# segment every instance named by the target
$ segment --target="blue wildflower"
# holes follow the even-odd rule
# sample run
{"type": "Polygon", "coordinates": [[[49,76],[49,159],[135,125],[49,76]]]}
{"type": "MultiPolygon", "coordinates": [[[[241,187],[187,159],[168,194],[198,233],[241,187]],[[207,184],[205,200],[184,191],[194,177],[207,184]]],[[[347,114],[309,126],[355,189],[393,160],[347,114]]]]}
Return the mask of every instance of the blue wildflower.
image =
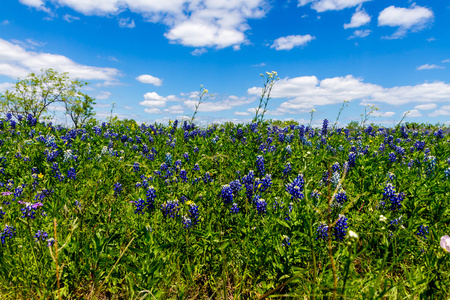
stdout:
{"type": "Polygon", "coordinates": [[[304,195],[303,194],[304,183],[304,179],[302,174],[299,174],[297,177],[292,183],[286,184],[285,189],[291,196],[291,199],[296,200],[294,199],[298,200],[303,199],[304,195]]]}
{"type": "Polygon", "coordinates": [[[264,159],[262,155],[258,155],[260,156],[257,156],[256,160],[256,164],[258,171],[260,175],[260,176],[264,176],[265,174],[265,172],[264,159]]]}
{"type": "Polygon", "coordinates": [[[235,214],[239,213],[239,208],[237,204],[235,203],[233,203],[230,209],[230,213],[235,214]]]}

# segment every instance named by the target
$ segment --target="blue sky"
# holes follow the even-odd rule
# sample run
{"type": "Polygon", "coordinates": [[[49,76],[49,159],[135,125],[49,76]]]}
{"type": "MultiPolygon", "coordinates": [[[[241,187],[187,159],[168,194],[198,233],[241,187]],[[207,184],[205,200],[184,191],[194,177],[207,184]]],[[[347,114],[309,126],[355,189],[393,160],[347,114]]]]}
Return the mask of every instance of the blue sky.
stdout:
{"type": "Polygon", "coordinates": [[[249,122],[254,116],[264,82],[260,74],[275,71],[280,79],[273,87],[266,118],[309,123],[311,109],[316,109],[315,118],[317,124],[326,117],[333,123],[344,100],[350,101],[340,117],[341,126],[360,118],[366,106],[375,104],[379,109],[369,121],[387,126],[396,125],[407,111],[406,122],[450,123],[450,2],[439,0],[420,1],[394,0],[295,0],[286,1],[242,0],[95,0],[10,0],[3,1],[0,13],[0,92],[10,88],[13,82],[43,68],[51,68],[90,83],[86,92],[97,99],[97,118],[103,120],[110,114],[114,102],[113,114],[121,118],[132,118],[139,122],[163,122],[191,115],[202,84],[214,96],[200,106],[196,121],[206,124],[216,122],[249,122]]]}

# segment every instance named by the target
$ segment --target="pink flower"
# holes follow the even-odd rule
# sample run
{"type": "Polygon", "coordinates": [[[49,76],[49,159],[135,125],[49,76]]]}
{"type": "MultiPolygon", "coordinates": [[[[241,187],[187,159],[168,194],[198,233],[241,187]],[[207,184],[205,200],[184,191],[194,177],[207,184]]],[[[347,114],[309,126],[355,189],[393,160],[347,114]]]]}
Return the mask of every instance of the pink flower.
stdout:
{"type": "Polygon", "coordinates": [[[440,242],[440,246],[445,250],[443,251],[450,252],[450,237],[447,235],[443,236],[442,235],[440,242]]]}
{"type": "Polygon", "coordinates": [[[7,192],[2,192],[2,196],[7,196],[12,194],[12,192],[5,191],[7,192]]]}

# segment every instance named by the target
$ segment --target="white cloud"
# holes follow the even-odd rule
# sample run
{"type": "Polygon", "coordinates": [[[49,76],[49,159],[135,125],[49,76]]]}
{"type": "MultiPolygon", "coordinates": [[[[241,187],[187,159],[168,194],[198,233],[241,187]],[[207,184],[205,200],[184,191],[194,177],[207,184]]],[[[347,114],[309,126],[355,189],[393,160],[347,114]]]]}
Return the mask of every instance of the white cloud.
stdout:
{"type": "Polygon", "coordinates": [[[308,34],[306,35],[290,35],[285,37],[281,37],[275,40],[273,46],[272,44],[271,48],[275,48],[277,50],[291,50],[293,47],[307,44],[307,43],[312,40],[316,38],[308,34]]]}
{"type": "Polygon", "coordinates": [[[14,44],[0,38],[0,75],[4,75],[12,78],[23,77],[32,72],[39,73],[41,69],[52,68],[59,72],[68,72],[71,78],[78,78],[84,80],[98,80],[105,81],[105,83],[112,84],[117,82],[117,78],[120,74],[119,70],[112,68],[106,68],[83,65],[79,64],[64,56],[60,55],[40,52],[28,51],[19,45],[14,44]]]}
{"type": "Polygon", "coordinates": [[[175,114],[182,114],[184,113],[184,109],[182,105],[174,105],[164,109],[165,114],[166,113],[175,114]]]}
{"type": "Polygon", "coordinates": [[[130,22],[130,18],[120,18],[118,21],[119,27],[124,28],[133,28],[135,27],[135,23],[134,20],[131,20],[130,22]]]}
{"type": "Polygon", "coordinates": [[[110,92],[106,91],[102,91],[94,97],[97,99],[108,99],[111,94],[110,92]]]}
{"type": "MultiPolygon", "coordinates": [[[[356,78],[351,75],[343,77],[326,78],[321,80],[314,76],[305,76],[289,79],[288,77],[280,80],[274,85],[271,93],[272,103],[279,103],[278,107],[270,113],[273,114],[289,114],[309,112],[314,106],[318,106],[336,104],[340,104],[345,100],[351,101],[358,100],[362,100],[363,104],[380,102],[395,105],[402,105],[410,103],[423,103],[450,102],[450,85],[443,82],[424,83],[413,86],[400,86],[389,88],[385,88],[379,85],[368,83],[364,83],[361,78],[356,78]]],[[[261,87],[251,87],[247,92],[251,95],[260,95],[261,91],[261,87]]]]}
{"type": "Polygon", "coordinates": [[[144,112],[154,114],[160,114],[161,112],[161,110],[157,108],[146,108],[145,107],[144,112]]]}
{"type": "Polygon", "coordinates": [[[6,82],[4,83],[0,83],[0,93],[2,93],[6,91],[7,90],[12,89],[13,85],[12,83],[6,82]]]}
{"type": "Polygon", "coordinates": [[[252,65],[252,67],[261,67],[267,65],[265,63],[262,63],[258,64],[252,65]]]}
{"type": "Polygon", "coordinates": [[[345,29],[350,28],[356,28],[364,25],[369,23],[371,21],[371,17],[367,14],[365,10],[358,10],[352,15],[351,22],[348,24],[344,24],[344,27],[345,29]]]}
{"type": "Polygon", "coordinates": [[[52,5],[56,8],[61,7],[69,7],[85,15],[93,15],[104,16],[119,15],[122,11],[127,11],[141,15],[146,21],[162,23],[169,27],[164,36],[172,42],[194,47],[213,47],[222,48],[232,46],[237,49],[239,45],[247,42],[244,32],[249,29],[247,19],[256,19],[264,17],[270,6],[266,0],[207,0],[203,1],[195,0],[167,0],[161,1],[139,0],[55,0],[51,1],[37,0],[21,0],[23,4],[43,10],[45,4],[52,5]]]}
{"type": "Polygon", "coordinates": [[[391,117],[395,115],[397,113],[389,111],[387,112],[381,112],[379,111],[375,113],[377,116],[382,117],[391,117]]]}
{"type": "Polygon", "coordinates": [[[363,30],[355,30],[352,36],[351,36],[347,39],[362,38],[367,37],[371,32],[371,30],[365,29],[363,30]]]}
{"type": "Polygon", "coordinates": [[[433,21],[434,17],[434,13],[430,9],[413,4],[410,8],[405,8],[390,6],[381,11],[378,17],[378,25],[381,26],[399,27],[397,30],[390,38],[395,39],[404,37],[408,31],[418,31],[422,29],[433,21]]]}
{"type": "Polygon", "coordinates": [[[438,69],[445,69],[445,67],[436,65],[434,64],[426,64],[422,65],[416,68],[417,70],[421,70],[438,69]]]}
{"type": "Polygon", "coordinates": [[[196,49],[190,53],[194,56],[200,56],[208,51],[206,50],[208,49],[202,48],[198,48],[196,49]]]}
{"type": "Polygon", "coordinates": [[[10,21],[6,19],[1,22],[2,25],[6,25],[10,24],[10,21]]]}
{"type": "MultiPolygon", "coordinates": [[[[205,102],[200,105],[198,111],[201,112],[214,112],[226,110],[230,109],[234,107],[239,106],[253,102],[255,99],[254,97],[250,98],[243,97],[239,97],[232,95],[226,99],[221,101],[213,101],[212,99],[205,102]]],[[[184,105],[190,109],[194,110],[196,104],[198,100],[189,99],[184,101],[184,105]]]]}
{"type": "Polygon", "coordinates": [[[330,10],[341,10],[347,8],[354,7],[371,0],[299,0],[298,6],[303,6],[312,3],[310,7],[318,12],[322,12],[330,10]]]}
{"type": "Polygon", "coordinates": [[[431,37],[426,39],[428,40],[426,41],[431,42],[437,40],[433,37],[431,37]]]}
{"type": "Polygon", "coordinates": [[[440,109],[436,110],[428,115],[428,116],[432,117],[445,116],[450,116],[450,105],[444,105],[446,106],[442,106],[440,109]]]}
{"type": "Polygon", "coordinates": [[[104,104],[96,103],[98,104],[94,104],[94,107],[104,108],[109,107],[112,105],[110,104],[104,104]]]}
{"type": "Polygon", "coordinates": [[[241,116],[247,116],[251,114],[248,112],[244,112],[236,111],[235,110],[234,115],[241,116]]]}
{"type": "Polygon", "coordinates": [[[151,109],[160,108],[165,107],[167,102],[170,101],[177,101],[179,100],[176,96],[172,95],[165,97],[159,95],[155,92],[149,92],[143,95],[145,100],[139,103],[140,105],[148,107],[151,109]]]}
{"type": "Polygon", "coordinates": [[[407,111],[402,114],[405,115],[406,113],[406,117],[419,117],[423,116],[420,112],[420,111],[416,109],[412,109],[414,110],[407,111]]]}
{"type": "Polygon", "coordinates": [[[24,48],[31,49],[35,49],[35,47],[41,47],[45,45],[47,43],[36,41],[35,41],[32,39],[26,39],[25,41],[15,40],[17,39],[12,39],[11,42],[15,44],[19,45],[24,48]]]}
{"type": "Polygon", "coordinates": [[[442,63],[450,63],[450,59],[444,59],[446,60],[442,60],[442,63]]]}
{"type": "Polygon", "coordinates": [[[431,110],[436,108],[438,106],[434,103],[430,103],[426,104],[416,105],[414,108],[418,110],[431,110]]]}
{"type": "Polygon", "coordinates": [[[130,106],[125,105],[124,108],[124,109],[128,110],[132,110],[135,108],[130,106]]]}
{"type": "Polygon", "coordinates": [[[78,17],[67,14],[66,13],[63,17],[63,20],[68,21],[66,22],[72,23],[73,21],[80,20],[80,18],[78,17]]]}
{"type": "Polygon", "coordinates": [[[158,78],[147,74],[144,74],[137,77],[136,78],[139,82],[148,84],[152,84],[156,86],[161,86],[162,84],[162,80],[158,78]]]}

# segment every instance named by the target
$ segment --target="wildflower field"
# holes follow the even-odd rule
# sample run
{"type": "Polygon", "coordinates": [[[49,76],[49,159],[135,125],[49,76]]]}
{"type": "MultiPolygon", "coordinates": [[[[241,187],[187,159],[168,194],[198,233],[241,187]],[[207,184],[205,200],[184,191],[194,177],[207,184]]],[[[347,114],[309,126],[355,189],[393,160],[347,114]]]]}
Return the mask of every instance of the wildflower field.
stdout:
{"type": "Polygon", "coordinates": [[[331,126],[326,119],[318,129],[303,125],[268,122],[214,125],[203,128],[186,121],[151,125],[119,122],[85,126],[79,130],[38,122],[31,115],[17,119],[7,118],[0,120],[0,182],[1,194],[0,299],[261,299],[265,298],[338,299],[446,299],[450,293],[450,242],[442,236],[449,234],[450,208],[450,138],[445,128],[421,124],[385,128],[372,125],[353,130],[331,126]]]}

